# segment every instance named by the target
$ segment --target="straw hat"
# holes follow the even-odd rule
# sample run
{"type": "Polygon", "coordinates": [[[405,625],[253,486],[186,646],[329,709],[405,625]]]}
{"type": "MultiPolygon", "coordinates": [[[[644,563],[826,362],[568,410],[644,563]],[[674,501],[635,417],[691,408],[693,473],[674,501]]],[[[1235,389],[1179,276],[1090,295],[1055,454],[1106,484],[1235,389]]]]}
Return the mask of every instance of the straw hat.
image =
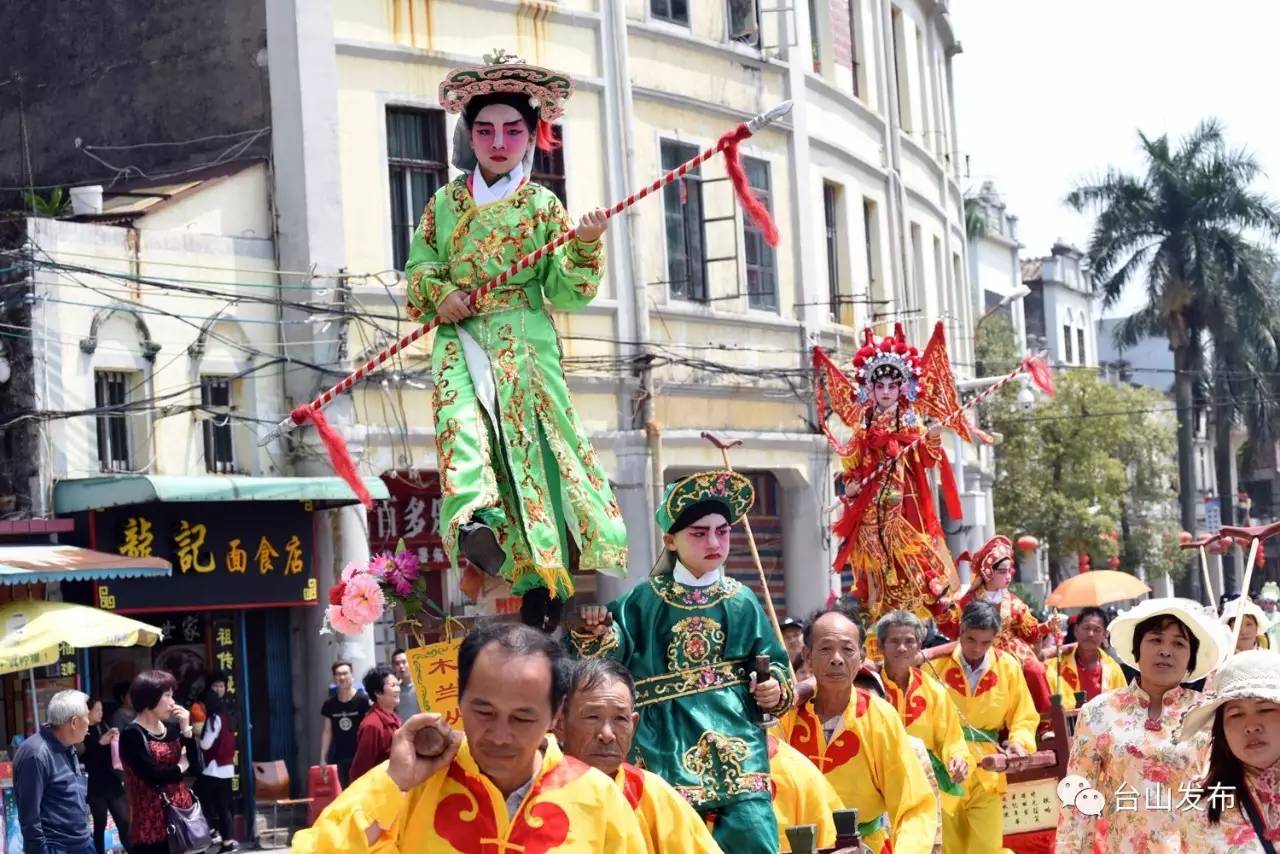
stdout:
{"type": "Polygon", "coordinates": [[[1214,675],[1216,686],[1212,692],[1205,694],[1201,702],[1185,713],[1175,738],[1179,741],[1191,738],[1212,724],[1217,709],[1227,701],[1243,699],[1260,700],[1280,703],[1280,660],[1275,653],[1263,650],[1250,650],[1233,655],[1214,675]]]}
{"type": "Polygon", "coordinates": [[[1138,670],[1138,662],[1133,654],[1133,640],[1136,627],[1145,620],[1160,615],[1167,615],[1178,619],[1198,641],[1199,645],[1194,669],[1181,681],[1194,682],[1203,678],[1218,667],[1227,651],[1229,644],[1222,625],[1207,615],[1199,603],[1183,598],[1170,597],[1145,600],[1116,617],[1108,627],[1113,648],[1122,662],[1138,670]]]}

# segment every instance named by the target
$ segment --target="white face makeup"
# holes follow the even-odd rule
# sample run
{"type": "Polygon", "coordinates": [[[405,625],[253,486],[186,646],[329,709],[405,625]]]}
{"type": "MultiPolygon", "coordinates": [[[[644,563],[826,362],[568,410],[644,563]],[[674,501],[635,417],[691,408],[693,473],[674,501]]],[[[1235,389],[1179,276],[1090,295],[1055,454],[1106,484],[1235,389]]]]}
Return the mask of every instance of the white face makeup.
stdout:
{"type": "Polygon", "coordinates": [[[522,161],[531,143],[531,134],[529,128],[517,110],[508,104],[490,104],[479,111],[471,126],[471,144],[486,179],[505,174],[522,161]]]}

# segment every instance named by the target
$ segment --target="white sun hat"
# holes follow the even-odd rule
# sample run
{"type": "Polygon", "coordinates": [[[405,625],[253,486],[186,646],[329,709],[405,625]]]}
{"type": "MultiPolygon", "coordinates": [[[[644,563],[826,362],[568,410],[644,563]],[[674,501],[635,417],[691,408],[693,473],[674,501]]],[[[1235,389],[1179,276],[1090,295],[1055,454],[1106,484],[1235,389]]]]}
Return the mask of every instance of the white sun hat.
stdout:
{"type": "Polygon", "coordinates": [[[1214,673],[1215,689],[1203,695],[1202,700],[1186,712],[1175,735],[1175,740],[1181,741],[1191,738],[1212,724],[1216,711],[1226,702],[1243,699],[1260,700],[1280,703],[1280,656],[1265,650],[1250,650],[1235,654],[1214,673]]]}
{"type": "Polygon", "coordinates": [[[1229,620],[1235,618],[1242,610],[1245,616],[1254,616],[1259,632],[1263,632],[1270,625],[1270,620],[1264,611],[1251,600],[1246,601],[1241,597],[1227,602],[1224,606],[1221,620],[1224,624],[1229,620]]]}
{"type": "Polygon", "coordinates": [[[1181,681],[1194,682],[1205,677],[1219,666],[1228,651],[1229,642],[1223,625],[1205,613],[1202,604],[1189,599],[1172,597],[1145,600],[1117,616],[1108,627],[1113,648],[1122,662],[1135,669],[1141,669],[1133,653],[1133,638],[1136,627],[1142,622],[1155,616],[1168,615],[1180,621],[1199,642],[1194,669],[1181,681]]]}

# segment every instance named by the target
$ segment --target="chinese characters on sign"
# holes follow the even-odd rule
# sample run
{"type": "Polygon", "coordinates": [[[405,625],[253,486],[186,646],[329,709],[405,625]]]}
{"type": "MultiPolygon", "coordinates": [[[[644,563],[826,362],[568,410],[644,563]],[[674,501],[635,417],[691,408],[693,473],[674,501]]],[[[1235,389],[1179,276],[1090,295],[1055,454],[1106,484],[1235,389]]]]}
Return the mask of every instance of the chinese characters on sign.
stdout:
{"type": "Polygon", "coordinates": [[[391,496],[389,500],[377,502],[369,514],[370,551],[394,551],[399,540],[403,538],[408,549],[415,552],[425,568],[434,570],[448,568],[448,561],[437,529],[442,498],[438,475],[433,472],[418,470],[403,470],[384,474],[382,478],[391,496]]]}
{"type": "Polygon", "coordinates": [[[311,604],[317,601],[313,563],[312,516],[300,502],[247,502],[240,504],[216,503],[155,503],[102,510],[94,516],[98,548],[136,557],[161,557],[172,561],[174,568],[171,578],[101,582],[96,585],[95,601],[101,608],[119,611],[157,611],[197,604],[204,608],[223,608],[273,604],[311,604]]]}
{"type": "MultiPolygon", "coordinates": [[[[211,621],[213,658],[215,667],[225,675],[227,692],[226,703],[230,707],[239,709],[239,698],[237,674],[238,658],[234,618],[229,615],[215,615],[211,621]]],[[[232,791],[238,795],[241,789],[241,777],[240,754],[238,749],[233,761],[235,770],[232,779],[232,791]]],[[[237,732],[237,745],[241,744],[238,737],[243,733],[237,732]]]]}
{"type": "Polygon", "coordinates": [[[422,711],[440,714],[450,726],[461,727],[457,691],[457,655],[462,640],[458,638],[407,650],[407,656],[411,675],[422,711]]]}

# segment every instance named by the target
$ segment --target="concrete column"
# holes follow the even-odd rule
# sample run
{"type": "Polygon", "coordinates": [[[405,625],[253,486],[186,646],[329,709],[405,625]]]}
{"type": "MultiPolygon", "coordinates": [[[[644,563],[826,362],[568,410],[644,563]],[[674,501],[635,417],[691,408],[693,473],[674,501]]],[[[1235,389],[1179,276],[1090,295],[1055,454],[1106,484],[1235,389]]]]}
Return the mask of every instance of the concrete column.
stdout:
{"type": "Polygon", "coordinates": [[[362,506],[357,504],[335,509],[317,511],[315,562],[319,603],[315,607],[294,609],[295,617],[292,623],[291,652],[294,675],[294,706],[300,710],[312,710],[313,714],[301,714],[295,724],[295,734],[307,766],[318,763],[321,726],[317,705],[326,697],[331,680],[331,664],[340,659],[351,661],[357,680],[376,662],[372,627],[367,628],[358,636],[350,637],[336,633],[320,634],[330,590],[339,579],[342,567],[351,561],[367,561],[369,557],[366,517],[362,506]]]}
{"type": "Polygon", "coordinates": [[[782,493],[781,500],[786,616],[801,618],[825,604],[832,585],[830,542],[823,529],[828,517],[822,510],[833,499],[831,485],[824,482],[826,446],[811,452],[808,473],[791,470],[775,471],[782,493]]]}
{"type": "Polygon", "coordinates": [[[649,457],[643,432],[631,431],[635,439],[629,437],[614,450],[617,463],[615,495],[622,512],[628,535],[628,575],[624,580],[601,575],[597,579],[598,599],[604,604],[643,582],[647,578],[656,558],[656,538],[655,523],[646,478],[649,466],[649,457]]]}

